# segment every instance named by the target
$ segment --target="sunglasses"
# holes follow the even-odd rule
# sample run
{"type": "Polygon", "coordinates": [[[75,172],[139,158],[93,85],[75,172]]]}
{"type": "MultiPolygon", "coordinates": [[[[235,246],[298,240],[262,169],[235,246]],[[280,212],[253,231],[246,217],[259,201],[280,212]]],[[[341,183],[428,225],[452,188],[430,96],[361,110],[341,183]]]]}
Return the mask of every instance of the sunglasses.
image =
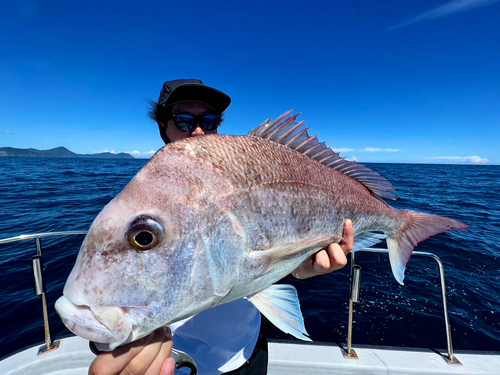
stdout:
{"type": "Polygon", "coordinates": [[[200,124],[201,128],[207,131],[211,131],[217,129],[221,122],[221,116],[214,114],[208,114],[195,116],[190,114],[172,114],[173,119],[176,126],[179,130],[184,131],[193,131],[196,127],[196,123],[200,124]]]}

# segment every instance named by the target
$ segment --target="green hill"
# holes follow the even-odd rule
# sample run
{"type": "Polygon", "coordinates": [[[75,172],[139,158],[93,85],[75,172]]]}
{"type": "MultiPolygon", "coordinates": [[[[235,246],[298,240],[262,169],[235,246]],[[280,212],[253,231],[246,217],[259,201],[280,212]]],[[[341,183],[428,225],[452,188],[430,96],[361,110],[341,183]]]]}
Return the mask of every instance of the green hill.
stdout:
{"type": "Polygon", "coordinates": [[[64,147],[59,147],[47,150],[40,150],[32,148],[25,149],[9,147],[0,147],[0,157],[52,157],[75,158],[133,158],[133,156],[127,153],[121,153],[113,154],[115,153],[106,152],[94,154],[77,154],[71,151],[64,147]]]}

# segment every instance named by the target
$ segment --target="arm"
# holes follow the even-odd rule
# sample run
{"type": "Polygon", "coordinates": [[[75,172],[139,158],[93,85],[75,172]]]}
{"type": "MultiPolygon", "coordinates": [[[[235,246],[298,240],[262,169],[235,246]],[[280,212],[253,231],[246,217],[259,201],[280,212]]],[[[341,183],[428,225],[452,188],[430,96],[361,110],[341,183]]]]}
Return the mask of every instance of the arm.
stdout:
{"type": "Polygon", "coordinates": [[[158,329],[149,335],[139,340],[118,348],[111,352],[105,352],[97,356],[90,366],[88,375],[115,375],[119,374],[136,375],[173,375],[175,370],[175,362],[173,358],[169,357],[173,344],[171,333],[169,327],[163,327],[158,329]]]}
{"type": "Polygon", "coordinates": [[[343,232],[343,239],[340,244],[334,243],[316,253],[300,265],[291,275],[298,279],[304,279],[332,272],[343,268],[347,263],[347,259],[346,257],[353,248],[354,244],[354,231],[351,220],[347,219],[344,225],[343,232]]]}

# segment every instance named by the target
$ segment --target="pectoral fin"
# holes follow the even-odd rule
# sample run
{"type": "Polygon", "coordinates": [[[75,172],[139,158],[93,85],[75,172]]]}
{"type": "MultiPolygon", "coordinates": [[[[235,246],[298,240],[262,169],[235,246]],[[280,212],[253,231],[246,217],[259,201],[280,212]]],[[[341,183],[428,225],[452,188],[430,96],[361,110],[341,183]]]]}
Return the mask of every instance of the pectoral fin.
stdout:
{"type": "Polygon", "coordinates": [[[286,261],[306,252],[310,254],[314,253],[314,252],[324,248],[334,242],[339,242],[343,239],[337,236],[319,236],[300,241],[289,243],[271,248],[266,250],[254,251],[249,255],[254,261],[255,266],[262,267],[262,272],[266,273],[276,265],[282,262],[286,261]]]}
{"type": "Polygon", "coordinates": [[[307,341],[313,341],[308,337],[304,324],[296,289],[292,285],[275,284],[247,299],[278,328],[284,332],[290,334],[299,339],[307,341]]]}

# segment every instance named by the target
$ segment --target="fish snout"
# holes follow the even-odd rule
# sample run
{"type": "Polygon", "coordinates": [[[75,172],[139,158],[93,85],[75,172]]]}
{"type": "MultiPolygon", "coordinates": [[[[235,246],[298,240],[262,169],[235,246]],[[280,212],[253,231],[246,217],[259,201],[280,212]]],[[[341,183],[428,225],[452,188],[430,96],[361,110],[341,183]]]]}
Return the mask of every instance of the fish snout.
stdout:
{"type": "Polygon", "coordinates": [[[99,343],[109,344],[111,350],[122,344],[128,342],[133,330],[133,327],[123,308],[109,306],[91,307],[84,305],[77,305],[64,296],[62,296],[56,301],[55,308],[65,326],[73,333],[85,339],[99,343]]]}

